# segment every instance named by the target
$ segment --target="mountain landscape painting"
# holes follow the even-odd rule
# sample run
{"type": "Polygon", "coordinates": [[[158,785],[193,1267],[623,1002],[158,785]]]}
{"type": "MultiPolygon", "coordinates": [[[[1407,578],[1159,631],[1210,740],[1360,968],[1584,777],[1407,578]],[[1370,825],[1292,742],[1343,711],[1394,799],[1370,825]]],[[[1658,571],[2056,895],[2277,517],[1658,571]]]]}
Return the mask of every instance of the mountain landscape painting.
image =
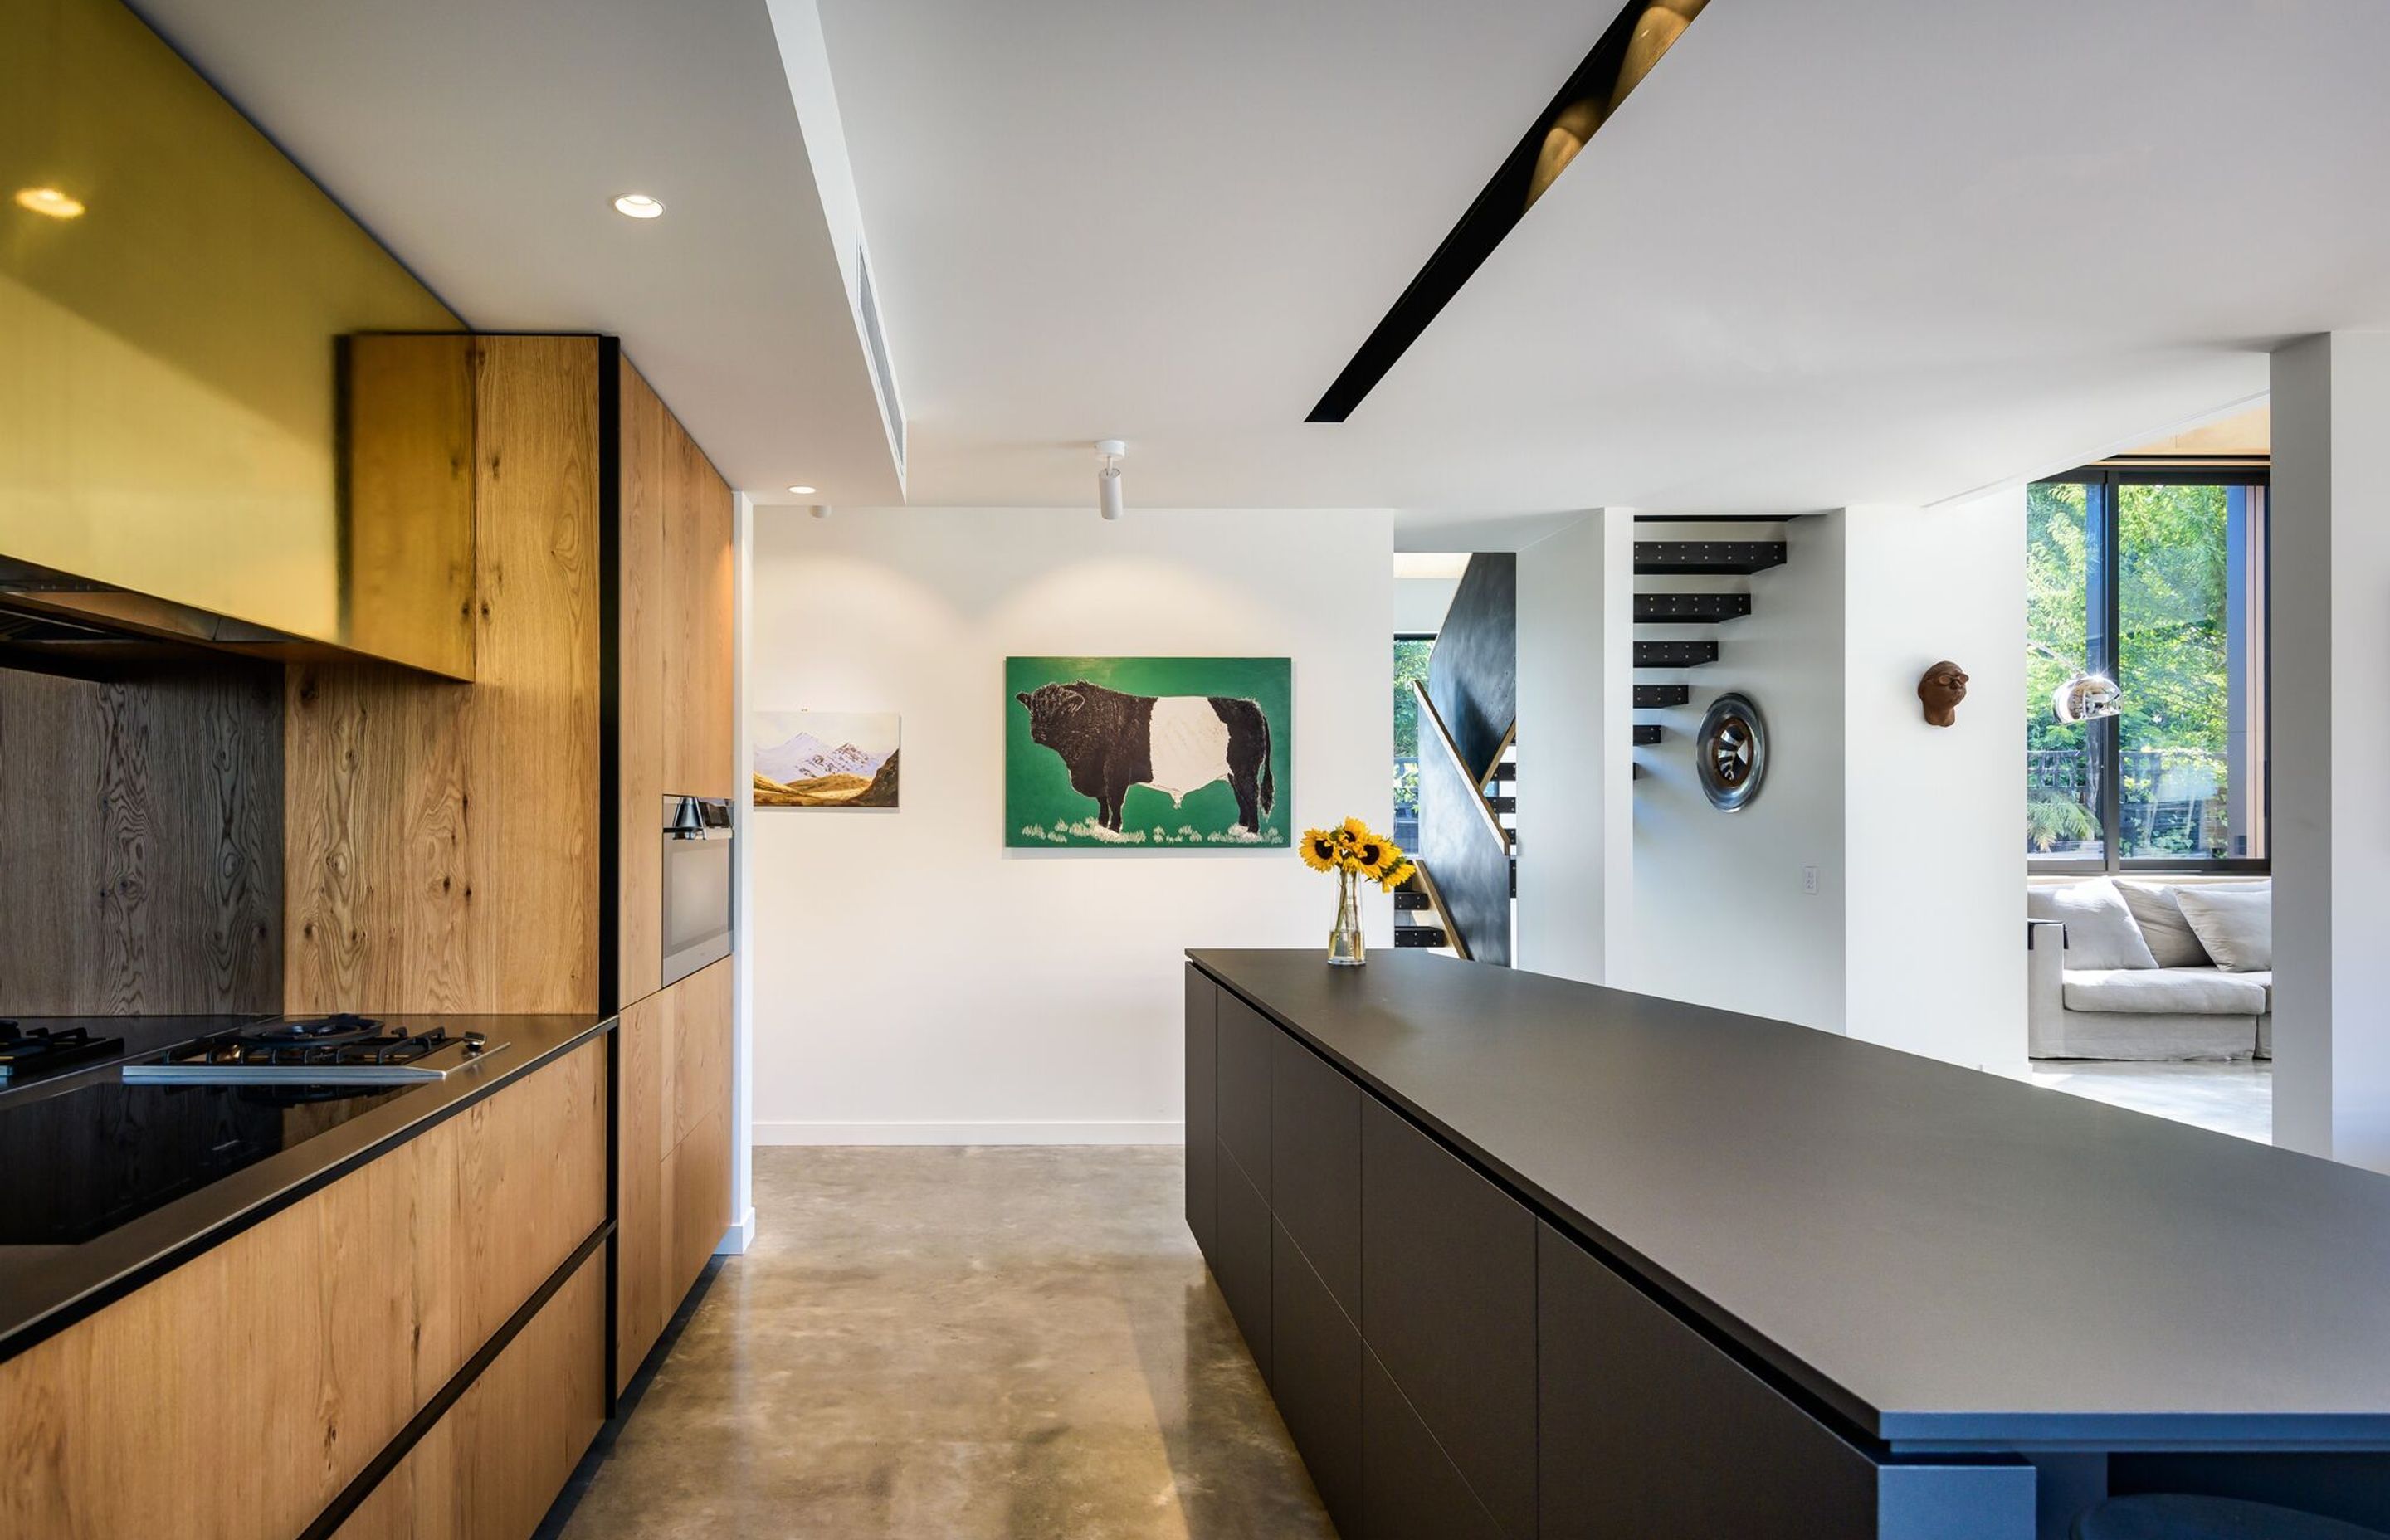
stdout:
{"type": "Polygon", "coordinates": [[[758,808],[847,807],[893,809],[899,805],[899,714],[889,712],[766,712],[754,713],[751,722],[753,803],[758,808]]]}

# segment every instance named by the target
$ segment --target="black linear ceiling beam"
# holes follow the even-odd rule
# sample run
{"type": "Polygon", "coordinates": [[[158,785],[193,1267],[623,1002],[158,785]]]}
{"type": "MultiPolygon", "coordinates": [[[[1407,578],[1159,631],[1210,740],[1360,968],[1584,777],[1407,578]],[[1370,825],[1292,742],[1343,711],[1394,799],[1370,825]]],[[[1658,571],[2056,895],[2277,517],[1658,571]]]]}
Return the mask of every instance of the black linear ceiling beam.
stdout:
{"type": "Polygon", "coordinates": [[[1308,415],[1306,422],[1343,422],[1522,219],[1537,191],[1535,174],[1548,135],[1573,108],[1589,100],[1607,101],[1621,79],[1639,19],[1653,7],[1651,0],[1629,0],[1502,161],[1493,176],[1308,415]]]}

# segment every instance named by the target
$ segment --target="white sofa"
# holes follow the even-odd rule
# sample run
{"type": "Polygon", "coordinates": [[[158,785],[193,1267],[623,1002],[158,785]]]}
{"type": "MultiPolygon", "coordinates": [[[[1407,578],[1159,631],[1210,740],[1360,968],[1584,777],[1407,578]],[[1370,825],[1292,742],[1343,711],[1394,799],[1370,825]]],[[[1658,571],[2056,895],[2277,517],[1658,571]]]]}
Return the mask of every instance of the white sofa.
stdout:
{"type": "MultiPolygon", "coordinates": [[[[2069,925],[2062,918],[2035,918],[2035,910],[2049,907],[2028,900],[2028,1052],[2033,1059],[2168,1060],[2271,1059],[2271,970],[2227,971],[2215,966],[2183,965],[2179,939],[2171,952],[2162,943],[2154,955],[2176,962],[2176,966],[2070,967],[2069,925]]],[[[2190,885],[2178,879],[2152,879],[2143,892],[2190,885]]]]}

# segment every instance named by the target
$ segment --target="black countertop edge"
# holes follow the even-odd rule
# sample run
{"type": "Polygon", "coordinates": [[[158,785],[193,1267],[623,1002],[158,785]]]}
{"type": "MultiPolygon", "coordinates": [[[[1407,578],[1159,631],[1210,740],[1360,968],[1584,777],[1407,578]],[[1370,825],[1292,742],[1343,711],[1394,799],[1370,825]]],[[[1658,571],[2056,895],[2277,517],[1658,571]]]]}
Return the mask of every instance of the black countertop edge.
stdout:
{"type": "Polygon", "coordinates": [[[0,1362],[11,1358],[436,1126],[516,1081],[615,1029],[617,1017],[588,1012],[526,1016],[457,1015],[451,1020],[505,1021],[509,1042],[504,1054],[410,1090],[407,1094],[81,1244],[58,1247],[0,1248],[0,1362]]]}
{"type": "Polygon", "coordinates": [[[1628,1284],[1850,1443],[1881,1460],[1892,1450],[1879,1410],[1805,1363],[1783,1354],[1776,1344],[1689,1287],[1664,1267],[1481,1149],[1428,1110],[1389,1086],[1369,1070],[1343,1054],[1207,965],[1199,949],[1188,949],[1187,959],[1209,978],[1359,1084],[1428,1134],[1472,1169],[1605,1263],[1628,1284]]]}

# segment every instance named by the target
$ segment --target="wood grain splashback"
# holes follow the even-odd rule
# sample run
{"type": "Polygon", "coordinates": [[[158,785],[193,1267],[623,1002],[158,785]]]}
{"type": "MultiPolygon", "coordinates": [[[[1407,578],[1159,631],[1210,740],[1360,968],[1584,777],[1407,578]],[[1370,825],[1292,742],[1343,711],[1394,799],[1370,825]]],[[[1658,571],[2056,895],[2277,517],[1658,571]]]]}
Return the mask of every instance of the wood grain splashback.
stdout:
{"type": "Polygon", "coordinates": [[[600,869],[601,605],[599,340],[589,337],[500,336],[474,340],[475,674],[472,684],[447,684],[376,663],[293,663],[287,675],[285,1008],[293,1012],[335,1009],[482,1012],[588,1011],[599,1008],[598,939],[607,903],[600,869]]]}
{"type": "Polygon", "coordinates": [[[267,1012],[281,997],[282,817],[281,669],[229,661],[160,665],[101,680],[0,669],[0,1015],[267,1012]]]}

